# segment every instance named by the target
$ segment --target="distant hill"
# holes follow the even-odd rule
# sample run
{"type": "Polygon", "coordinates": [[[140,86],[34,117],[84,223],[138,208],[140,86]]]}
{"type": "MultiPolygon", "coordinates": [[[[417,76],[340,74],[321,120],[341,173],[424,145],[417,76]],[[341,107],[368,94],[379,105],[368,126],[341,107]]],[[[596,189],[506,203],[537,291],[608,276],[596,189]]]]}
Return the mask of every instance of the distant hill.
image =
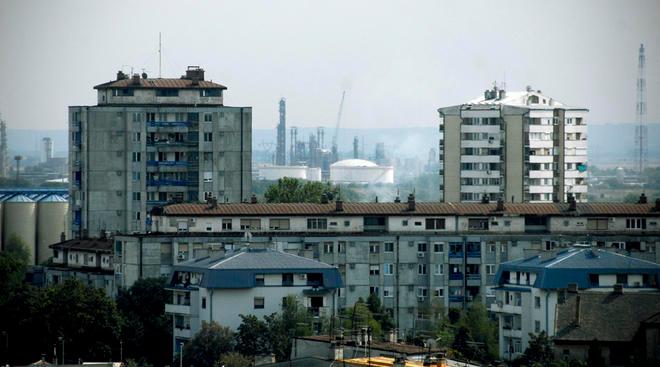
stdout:
{"type": "MultiPolygon", "coordinates": [[[[339,151],[347,153],[352,151],[354,137],[358,136],[361,148],[364,141],[364,157],[373,157],[376,142],[385,142],[387,155],[403,158],[417,157],[425,162],[430,148],[438,149],[438,127],[410,127],[406,128],[341,129],[338,137],[339,151]]],[[[632,162],[634,158],[634,124],[613,123],[611,124],[589,125],[588,139],[589,143],[589,159],[592,164],[599,165],[632,162]]],[[[68,143],[68,134],[66,130],[46,130],[8,129],[8,141],[11,154],[36,155],[39,149],[41,138],[48,136],[54,140],[56,156],[65,156],[68,143]]],[[[253,129],[253,151],[275,150],[276,130],[272,129],[253,129]]],[[[660,137],[660,123],[648,124],[648,145],[649,159],[651,163],[660,164],[660,144],[656,143],[660,137]]],[[[298,139],[307,141],[310,134],[316,134],[316,128],[298,128],[298,139]]],[[[331,148],[334,129],[326,127],[324,140],[326,148],[331,148]]],[[[290,136],[288,132],[287,137],[287,152],[290,144],[290,136]]]]}

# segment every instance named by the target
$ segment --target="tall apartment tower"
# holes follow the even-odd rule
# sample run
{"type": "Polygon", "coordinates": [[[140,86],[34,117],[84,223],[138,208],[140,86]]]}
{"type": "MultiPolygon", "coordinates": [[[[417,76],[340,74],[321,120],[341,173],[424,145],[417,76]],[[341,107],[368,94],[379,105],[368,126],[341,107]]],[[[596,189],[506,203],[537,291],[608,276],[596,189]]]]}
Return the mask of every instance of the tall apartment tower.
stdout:
{"type": "Polygon", "coordinates": [[[7,177],[9,169],[9,160],[8,151],[7,140],[6,121],[2,120],[0,115],[0,177],[7,177]]]}
{"type": "Polygon", "coordinates": [[[510,92],[494,87],[481,97],[461,105],[440,108],[440,140],[439,149],[441,202],[469,202],[501,199],[508,202],[567,202],[571,196],[578,202],[587,202],[587,109],[568,106],[529,87],[524,92],[510,92]]]}
{"type": "Polygon", "coordinates": [[[286,165],[286,102],[284,98],[281,98],[279,102],[279,123],[277,127],[277,143],[276,150],[275,165],[282,166],[286,165]]]}
{"type": "Polygon", "coordinates": [[[54,147],[53,140],[49,137],[45,137],[43,138],[42,139],[42,147],[40,157],[40,161],[43,163],[47,162],[51,159],[53,158],[54,152],[54,147]]]}
{"type": "Polygon", "coordinates": [[[148,230],[150,223],[149,213],[153,207],[175,202],[199,202],[214,198],[222,202],[242,202],[251,195],[251,107],[228,107],[223,104],[224,86],[204,79],[204,70],[198,67],[189,67],[181,78],[148,78],[147,74],[129,76],[120,71],[115,80],[95,86],[98,93],[98,104],[94,106],[69,106],[69,151],[72,235],[79,236],[86,231],[91,234],[106,231],[131,232],[148,230]]]}

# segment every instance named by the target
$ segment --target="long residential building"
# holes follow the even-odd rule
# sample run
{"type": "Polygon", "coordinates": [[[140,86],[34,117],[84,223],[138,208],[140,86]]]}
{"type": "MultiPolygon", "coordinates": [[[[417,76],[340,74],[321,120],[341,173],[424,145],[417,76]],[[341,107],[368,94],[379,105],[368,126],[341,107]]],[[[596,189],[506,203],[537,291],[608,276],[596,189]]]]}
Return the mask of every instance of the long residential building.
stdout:
{"type": "Polygon", "coordinates": [[[458,105],[440,108],[440,141],[439,148],[441,185],[441,202],[474,202],[486,197],[492,200],[502,199],[508,202],[567,202],[571,195],[579,202],[587,202],[587,108],[569,106],[530,88],[521,92],[509,92],[496,87],[485,91],[483,97],[458,105]]]}
{"type": "Polygon", "coordinates": [[[620,252],[656,263],[660,262],[660,200],[653,204],[599,203],[416,203],[412,195],[407,202],[381,203],[311,203],[287,204],[243,203],[173,204],[152,212],[152,233],[118,235],[115,239],[115,271],[120,286],[129,286],[140,277],[154,277],[170,274],[177,264],[217,253],[237,250],[248,245],[261,243],[281,251],[318,260],[338,267],[345,284],[337,293],[338,308],[351,307],[360,297],[365,298],[371,293],[377,294],[396,322],[400,336],[429,319],[429,305],[461,308],[478,299],[487,304],[495,302],[496,272],[500,263],[581,243],[620,252]]]}
{"type": "Polygon", "coordinates": [[[129,76],[120,71],[115,80],[95,86],[98,96],[97,106],[69,106],[69,151],[72,235],[80,238],[85,232],[96,233],[102,230],[117,232],[145,231],[148,227],[147,214],[153,206],[176,202],[203,202],[211,196],[222,202],[241,202],[251,194],[251,107],[227,107],[223,102],[225,86],[205,79],[204,70],[198,67],[189,67],[181,78],[148,78],[147,74],[129,76]]]}

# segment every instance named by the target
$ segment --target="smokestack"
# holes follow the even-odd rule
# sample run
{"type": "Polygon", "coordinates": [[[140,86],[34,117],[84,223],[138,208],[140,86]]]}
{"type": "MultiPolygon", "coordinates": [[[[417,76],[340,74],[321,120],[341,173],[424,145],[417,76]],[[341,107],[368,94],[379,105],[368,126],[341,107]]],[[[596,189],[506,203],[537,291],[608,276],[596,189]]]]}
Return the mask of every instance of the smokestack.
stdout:
{"type": "Polygon", "coordinates": [[[358,159],[359,157],[359,141],[357,136],[354,137],[353,146],[353,157],[354,159],[358,159]]]}

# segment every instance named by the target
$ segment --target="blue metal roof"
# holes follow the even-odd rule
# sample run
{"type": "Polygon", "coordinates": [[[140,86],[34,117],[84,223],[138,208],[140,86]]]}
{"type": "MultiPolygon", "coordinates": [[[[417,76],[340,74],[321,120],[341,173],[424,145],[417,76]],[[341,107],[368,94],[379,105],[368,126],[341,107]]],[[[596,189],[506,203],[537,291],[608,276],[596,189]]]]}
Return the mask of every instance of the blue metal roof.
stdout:
{"type": "Polygon", "coordinates": [[[316,273],[321,275],[323,280],[322,287],[327,288],[337,288],[342,287],[343,283],[339,272],[337,268],[321,262],[296,255],[268,249],[259,250],[249,249],[229,254],[221,258],[204,258],[185,262],[175,266],[171,279],[171,284],[175,285],[178,272],[202,273],[203,277],[200,286],[206,288],[250,288],[255,287],[255,274],[280,274],[284,273],[299,274],[305,274],[316,273]]]}
{"type": "Polygon", "coordinates": [[[67,202],[69,201],[60,195],[52,194],[44,197],[39,200],[38,199],[39,203],[56,202],[67,202]]]}
{"type": "Polygon", "coordinates": [[[35,201],[30,198],[24,195],[19,194],[11,197],[6,200],[3,201],[6,203],[32,203],[35,201]]]}
{"type": "Polygon", "coordinates": [[[658,287],[658,279],[660,275],[660,265],[652,262],[605,250],[590,248],[574,248],[557,252],[555,256],[549,257],[538,255],[522,259],[506,262],[500,265],[496,275],[497,283],[503,285],[508,283],[508,277],[503,276],[508,272],[529,272],[537,274],[533,287],[547,289],[560,289],[567,288],[569,283],[576,283],[580,289],[590,288],[589,274],[646,274],[655,277],[655,287],[658,287]]]}

